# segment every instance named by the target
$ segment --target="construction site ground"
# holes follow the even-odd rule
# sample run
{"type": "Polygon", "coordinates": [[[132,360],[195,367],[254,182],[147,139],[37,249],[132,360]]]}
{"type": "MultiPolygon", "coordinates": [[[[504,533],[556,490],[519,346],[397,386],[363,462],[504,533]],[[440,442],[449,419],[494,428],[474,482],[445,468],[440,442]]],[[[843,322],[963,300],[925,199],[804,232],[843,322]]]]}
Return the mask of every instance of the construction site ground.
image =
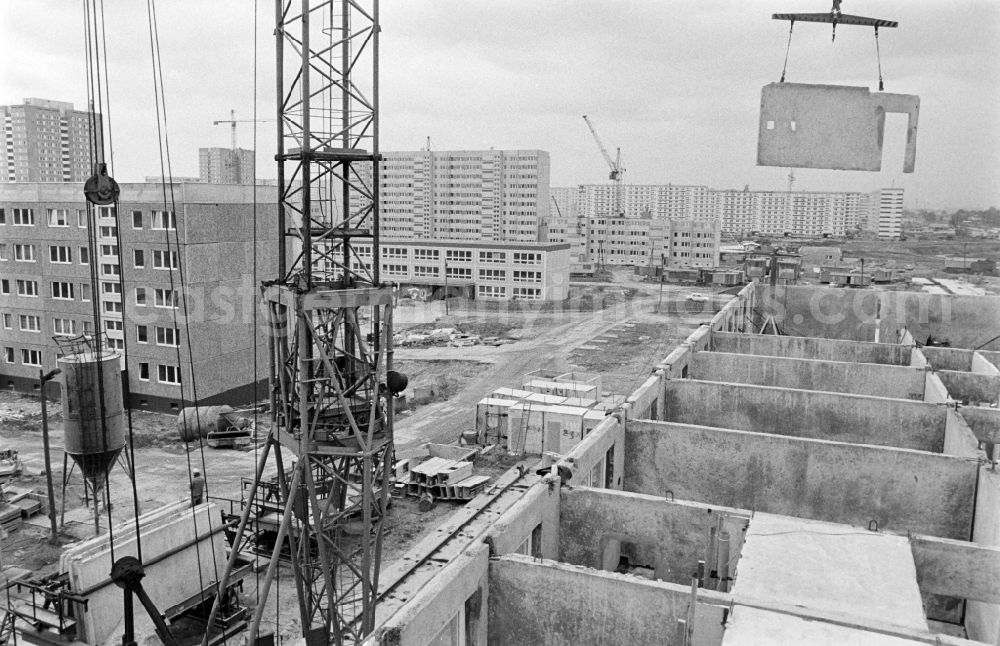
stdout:
{"type": "MultiPolygon", "coordinates": [[[[653,311],[659,299],[659,285],[642,282],[629,271],[614,271],[614,289],[624,297],[600,309],[564,311],[477,312],[468,310],[445,316],[440,302],[398,309],[397,331],[416,326],[455,327],[485,336],[508,336],[516,342],[498,346],[400,348],[395,351],[396,368],[409,375],[411,387],[432,383],[440,386],[431,402],[412,406],[396,416],[397,447],[412,448],[427,442],[456,443],[462,431],[474,428],[476,402],[500,386],[520,386],[523,374],[540,368],[597,372],[603,376],[605,393],[622,395],[637,386],[637,375],[648,375],[653,363],[711,314],[658,314],[653,311]]],[[[196,469],[206,474],[208,495],[226,506],[240,498],[242,477],[252,478],[258,450],[255,444],[244,450],[213,449],[197,443],[180,442],[173,415],[136,411],[133,416],[136,487],[141,513],[189,495],[189,473],[196,469]]],[[[35,396],[0,391],[0,449],[17,449],[25,471],[13,484],[45,494],[40,402],[35,396]]],[[[419,511],[416,498],[396,498],[388,513],[384,567],[433,530],[443,518],[458,509],[458,503],[439,502],[429,511],[419,511]]],[[[49,520],[41,513],[4,537],[0,546],[1,565],[28,569],[36,576],[56,571],[60,548],[47,543],[49,520]]],[[[94,535],[93,509],[83,506],[83,482],[77,469],[67,485],[65,523],[59,540],[62,544],[94,535]]],[[[265,618],[265,626],[280,626],[279,634],[292,636],[298,633],[296,603],[290,570],[282,569],[279,601],[273,597],[265,618]]],[[[123,468],[117,466],[110,474],[111,522],[116,526],[133,518],[131,485],[123,468]]],[[[60,405],[57,401],[48,405],[55,489],[58,500],[62,486],[64,448],[60,405]]],[[[496,451],[491,457],[477,461],[476,471],[495,478],[520,461],[533,462],[538,456],[525,459],[496,451]]],[[[666,285],[663,300],[683,302],[688,294],[706,288],[666,285]]],[[[250,605],[255,601],[253,580],[243,588],[250,605]]],[[[102,505],[99,521],[103,529],[108,526],[108,513],[102,505]]],[[[267,429],[263,418],[257,427],[267,429]]]]}
{"type": "MultiPolygon", "coordinates": [[[[1000,240],[915,240],[900,241],[874,240],[823,240],[795,241],[804,245],[837,247],[841,248],[845,258],[864,258],[868,267],[890,266],[902,271],[908,264],[913,269],[902,272],[903,277],[951,278],[956,280],[960,275],[944,273],[945,257],[987,258],[1000,261],[1000,240]]],[[[962,280],[984,289],[987,293],[1000,294],[1000,276],[960,276],[962,280]]],[[[914,285],[911,289],[920,289],[914,285]]]]}

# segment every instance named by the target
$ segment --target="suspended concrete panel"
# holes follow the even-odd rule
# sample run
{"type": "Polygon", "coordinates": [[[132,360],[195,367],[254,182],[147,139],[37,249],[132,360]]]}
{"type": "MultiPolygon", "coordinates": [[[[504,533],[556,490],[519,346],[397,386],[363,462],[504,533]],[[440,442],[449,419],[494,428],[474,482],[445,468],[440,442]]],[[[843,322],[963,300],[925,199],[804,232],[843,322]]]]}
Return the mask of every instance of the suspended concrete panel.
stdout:
{"type": "Polygon", "coordinates": [[[881,171],[885,116],[887,112],[909,114],[903,172],[913,173],[915,165],[919,97],[912,95],[873,93],[864,87],[786,83],[771,83],[762,88],[757,165],[786,167],[873,171],[881,171]]]}

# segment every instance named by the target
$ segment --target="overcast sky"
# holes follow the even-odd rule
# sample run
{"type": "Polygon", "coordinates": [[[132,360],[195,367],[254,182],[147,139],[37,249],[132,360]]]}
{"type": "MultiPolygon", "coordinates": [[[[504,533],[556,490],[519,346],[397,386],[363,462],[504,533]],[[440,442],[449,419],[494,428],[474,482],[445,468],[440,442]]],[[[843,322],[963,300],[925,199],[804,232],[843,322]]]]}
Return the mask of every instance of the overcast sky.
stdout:
{"type": "MultiPolygon", "coordinates": [[[[382,0],[382,150],[421,149],[429,135],[433,149],[538,148],[551,153],[552,186],[607,182],[607,168],[581,116],[587,113],[611,152],[620,145],[628,183],[704,184],[715,188],[787,189],[787,169],[755,166],[760,88],[780,77],[789,23],[771,20],[771,12],[829,10],[828,0],[662,0],[599,2],[595,0],[382,0]]],[[[905,187],[907,208],[1000,207],[1000,4],[992,0],[844,0],[843,12],[898,20],[901,27],[880,32],[885,91],[921,96],[916,173],[902,174],[905,115],[889,115],[882,173],[796,170],[796,190],[869,190],[892,185],[905,187]]],[[[229,145],[229,128],[211,124],[236,109],[238,119],[253,115],[254,0],[171,0],[157,3],[173,174],[198,175],[197,147],[229,145]]],[[[0,11],[0,104],[18,103],[27,96],[86,103],[81,2],[66,0],[5,0],[0,11]]],[[[160,174],[145,4],[134,0],[105,0],[113,141],[117,180],[133,181],[160,174]]],[[[877,87],[875,44],[871,29],[841,26],[832,44],[829,25],[798,23],[792,41],[787,81],[877,87]]],[[[258,115],[274,117],[273,2],[258,0],[258,115]]],[[[258,176],[274,177],[274,125],[258,125],[258,176]]],[[[240,124],[239,146],[252,145],[251,124],[240,124]]]]}

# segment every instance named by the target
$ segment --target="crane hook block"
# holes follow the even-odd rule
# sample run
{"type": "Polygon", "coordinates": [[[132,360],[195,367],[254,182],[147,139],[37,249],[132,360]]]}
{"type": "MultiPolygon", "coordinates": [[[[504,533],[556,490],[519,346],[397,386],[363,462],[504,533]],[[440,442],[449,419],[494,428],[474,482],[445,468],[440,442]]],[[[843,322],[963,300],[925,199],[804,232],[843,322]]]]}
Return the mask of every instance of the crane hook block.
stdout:
{"type": "Polygon", "coordinates": [[[96,166],[94,175],[85,182],[84,189],[85,196],[88,201],[96,205],[104,206],[113,204],[117,201],[120,194],[120,187],[112,177],[108,175],[106,163],[99,163],[96,166]]]}

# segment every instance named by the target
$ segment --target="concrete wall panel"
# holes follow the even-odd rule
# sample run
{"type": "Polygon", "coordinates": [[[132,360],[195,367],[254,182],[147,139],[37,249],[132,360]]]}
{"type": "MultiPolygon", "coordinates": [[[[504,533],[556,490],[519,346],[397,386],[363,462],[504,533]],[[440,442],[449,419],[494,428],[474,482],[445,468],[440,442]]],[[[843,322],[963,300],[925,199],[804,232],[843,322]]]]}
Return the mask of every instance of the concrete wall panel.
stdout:
{"type": "MultiPolygon", "coordinates": [[[[536,562],[519,555],[511,555],[489,562],[489,645],[494,646],[523,646],[529,644],[552,646],[681,646],[675,637],[677,620],[686,618],[691,595],[688,587],[547,561],[536,562]]],[[[718,646],[722,641],[723,621],[728,611],[729,595],[699,589],[695,613],[694,640],[689,646],[718,646]]]]}
{"type": "Polygon", "coordinates": [[[626,433],[626,490],[658,496],[670,489],[680,499],[861,526],[875,519],[881,529],[898,532],[913,532],[949,538],[968,539],[971,529],[977,465],[967,459],[908,450],[874,447],[659,422],[631,422],[626,433]]]}
{"type": "MultiPolygon", "coordinates": [[[[785,335],[871,342],[875,341],[878,322],[880,291],[871,289],[858,290],[814,286],[781,286],[757,285],[757,309],[760,317],[773,316],[777,326],[785,335]]],[[[895,344],[898,340],[894,332],[891,336],[881,335],[880,340],[895,344]]],[[[806,357],[811,358],[837,359],[834,357],[806,357]]],[[[843,358],[839,360],[859,360],[843,358]]]]}
{"type": "Polygon", "coordinates": [[[688,380],[668,381],[665,398],[666,410],[665,421],[809,438],[888,446],[938,452],[943,448],[947,408],[923,402],[748,385],[688,380]]]}
{"type": "Polygon", "coordinates": [[[994,404],[1000,400],[1000,375],[991,375],[968,372],[945,370],[939,370],[937,373],[952,398],[956,400],[973,404],[983,403],[994,404]]]}
{"type": "Polygon", "coordinates": [[[495,554],[505,554],[518,550],[526,541],[530,541],[533,532],[536,527],[541,526],[541,557],[555,559],[559,552],[559,508],[560,488],[540,482],[536,484],[516,503],[499,517],[489,531],[489,536],[493,543],[495,554]]]}
{"type": "Polygon", "coordinates": [[[752,384],[787,388],[835,392],[894,398],[923,400],[925,371],[909,367],[835,361],[823,361],[731,353],[699,352],[694,355],[691,377],[700,380],[752,384]]]}
{"type": "MultiPolygon", "coordinates": [[[[978,544],[995,548],[1000,547],[1000,473],[983,467],[979,472],[979,483],[976,502],[973,540],[978,544]]],[[[1000,603],[990,603],[979,601],[970,601],[967,605],[965,625],[970,639],[978,640],[995,646],[1000,645],[1000,603]]],[[[998,578],[988,579],[984,577],[983,581],[997,586],[998,578]]]]}
{"type": "MultiPolygon", "coordinates": [[[[919,343],[925,343],[928,336],[949,341],[952,348],[974,348],[988,340],[995,332],[991,333],[1000,317],[1000,296],[969,296],[936,294],[921,292],[886,291],[882,293],[882,325],[888,329],[897,329],[905,326],[919,343]]],[[[1000,341],[987,346],[985,350],[998,350],[1000,341]]]]}
{"type": "Polygon", "coordinates": [[[957,348],[924,346],[921,350],[931,365],[934,370],[970,371],[973,357],[973,351],[957,348]]]}
{"type": "Polygon", "coordinates": [[[712,335],[711,351],[817,360],[884,364],[903,366],[909,366],[911,347],[895,344],[862,342],[812,337],[722,333],[717,332],[712,335]]]}
{"type": "Polygon", "coordinates": [[[484,544],[479,544],[460,554],[446,565],[430,584],[421,589],[403,609],[383,624],[380,644],[412,644],[419,645],[435,643],[434,640],[464,608],[474,612],[467,612],[464,625],[458,627],[465,634],[465,644],[478,646],[487,644],[487,594],[488,547],[484,544]],[[470,597],[480,602],[466,605],[470,597]]]}
{"type": "Polygon", "coordinates": [[[644,554],[629,554],[631,563],[654,567],[657,579],[684,585],[689,584],[692,572],[696,571],[698,561],[705,559],[710,529],[715,527],[722,517],[733,518],[735,525],[730,533],[732,544],[731,555],[736,555],[749,515],[742,510],[678,501],[674,502],[658,496],[583,488],[562,490],[560,501],[560,538],[559,561],[601,569],[604,565],[605,548],[609,540],[617,540],[647,547],[644,554]]]}
{"type": "Polygon", "coordinates": [[[624,425],[614,416],[609,416],[579,443],[558,463],[573,474],[571,484],[604,488],[622,489],[625,447],[624,442],[624,425]],[[607,465],[609,455],[613,456],[612,469],[609,476],[607,465]],[[601,482],[594,481],[595,474],[601,476],[601,482]],[[610,486],[605,487],[605,483],[610,480],[610,486]]]}

